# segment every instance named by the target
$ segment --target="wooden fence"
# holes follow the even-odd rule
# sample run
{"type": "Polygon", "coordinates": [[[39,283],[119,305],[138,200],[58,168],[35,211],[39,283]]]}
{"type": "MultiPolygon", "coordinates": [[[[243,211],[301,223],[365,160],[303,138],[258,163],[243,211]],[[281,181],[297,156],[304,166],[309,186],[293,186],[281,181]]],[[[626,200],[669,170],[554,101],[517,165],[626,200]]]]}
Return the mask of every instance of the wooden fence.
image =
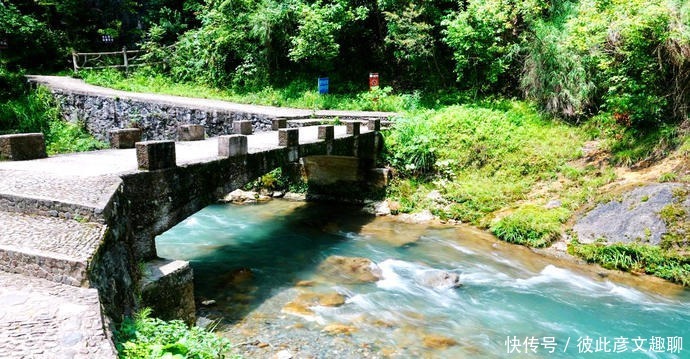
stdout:
{"type": "Polygon", "coordinates": [[[135,67],[145,65],[145,63],[140,62],[140,55],[146,52],[142,50],[128,50],[123,46],[122,51],[108,52],[79,53],[75,52],[72,53],[73,67],[75,73],[82,69],[120,68],[124,68],[128,72],[130,67],[135,67]]]}

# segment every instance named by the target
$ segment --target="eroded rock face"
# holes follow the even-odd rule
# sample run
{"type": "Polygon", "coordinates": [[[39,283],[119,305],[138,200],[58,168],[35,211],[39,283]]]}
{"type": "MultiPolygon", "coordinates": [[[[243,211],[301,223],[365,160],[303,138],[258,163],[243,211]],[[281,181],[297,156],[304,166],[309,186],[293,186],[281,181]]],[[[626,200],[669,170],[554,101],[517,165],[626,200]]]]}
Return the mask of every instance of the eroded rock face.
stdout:
{"type": "MultiPolygon", "coordinates": [[[[573,229],[580,243],[591,243],[599,240],[603,240],[609,243],[614,243],[618,242],[627,243],[639,241],[644,243],[659,244],[663,235],[667,230],[666,225],[658,213],[665,207],[679,200],[674,196],[674,192],[689,187],[678,183],[661,183],[640,187],[624,194],[620,200],[615,200],[598,206],[577,221],[573,229]]],[[[684,200],[684,207],[690,207],[689,201],[684,200]]]]}
{"type": "Polygon", "coordinates": [[[380,268],[373,262],[367,258],[357,257],[330,256],[320,264],[318,269],[320,274],[338,282],[345,283],[353,283],[376,282],[382,278],[382,273],[380,268]]]}
{"type": "Polygon", "coordinates": [[[458,273],[456,273],[440,270],[432,269],[419,272],[415,276],[415,281],[419,284],[423,286],[435,289],[445,289],[454,288],[462,286],[458,273]]]}

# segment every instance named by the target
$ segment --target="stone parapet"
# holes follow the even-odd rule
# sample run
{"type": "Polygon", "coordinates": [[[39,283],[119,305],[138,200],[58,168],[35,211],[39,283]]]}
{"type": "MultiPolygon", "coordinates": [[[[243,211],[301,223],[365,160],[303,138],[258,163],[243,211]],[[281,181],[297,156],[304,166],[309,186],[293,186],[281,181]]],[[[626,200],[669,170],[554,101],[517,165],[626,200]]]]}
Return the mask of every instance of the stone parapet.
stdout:
{"type": "Polygon", "coordinates": [[[271,131],[273,126],[273,116],[268,115],[200,107],[198,108],[150,100],[143,100],[74,92],[57,88],[51,88],[64,115],[72,123],[83,123],[88,131],[98,139],[108,141],[108,131],[113,128],[126,128],[135,125],[142,130],[142,140],[162,140],[177,139],[178,125],[191,124],[196,124],[204,127],[207,135],[211,137],[233,133],[233,123],[237,121],[251,121],[252,132],[262,132],[271,131]]]}

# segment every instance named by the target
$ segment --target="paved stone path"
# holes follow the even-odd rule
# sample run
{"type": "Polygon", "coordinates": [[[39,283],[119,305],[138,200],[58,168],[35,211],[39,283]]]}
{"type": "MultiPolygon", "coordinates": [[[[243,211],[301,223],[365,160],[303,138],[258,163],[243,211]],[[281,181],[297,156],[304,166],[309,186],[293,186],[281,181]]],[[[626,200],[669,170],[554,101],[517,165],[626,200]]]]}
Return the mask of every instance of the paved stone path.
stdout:
{"type": "Polygon", "coordinates": [[[104,325],[104,321],[101,314],[98,293],[96,289],[81,288],[16,274],[0,273],[0,358],[42,358],[51,359],[72,358],[76,359],[115,358],[116,354],[104,325]]]}
{"type": "Polygon", "coordinates": [[[83,80],[61,76],[28,76],[32,81],[56,88],[66,89],[72,92],[91,95],[96,95],[155,102],[186,107],[199,107],[231,112],[244,112],[274,117],[301,118],[314,116],[319,117],[376,117],[385,118],[394,117],[394,113],[366,111],[312,110],[233,103],[219,100],[194,98],[159,94],[139,93],[117,90],[86,84],[83,80]]]}

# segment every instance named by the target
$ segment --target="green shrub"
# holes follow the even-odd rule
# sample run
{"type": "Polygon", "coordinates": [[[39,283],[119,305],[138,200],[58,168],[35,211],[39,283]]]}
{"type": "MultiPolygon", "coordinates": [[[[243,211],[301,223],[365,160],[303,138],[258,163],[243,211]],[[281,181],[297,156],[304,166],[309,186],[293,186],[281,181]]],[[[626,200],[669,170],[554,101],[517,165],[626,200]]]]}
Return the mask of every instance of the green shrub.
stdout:
{"type": "Polygon", "coordinates": [[[437,134],[433,131],[428,120],[423,116],[399,119],[396,121],[394,130],[390,132],[386,138],[387,158],[391,165],[397,169],[402,175],[409,176],[420,176],[432,174],[437,157],[436,150],[433,143],[434,139],[437,134]]]}
{"type": "Polygon", "coordinates": [[[133,318],[126,318],[115,333],[115,339],[120,358],[135,359],[155,359],[159,358],[172,359],[176,358],[207,359],[216,359],[236,356],[229,356],[230,344],[227,339],[219,337],[212,333],[198,327],[188,327],[184,322],[177,320],[167,322],[159,319],[150,317],[151,311],[145,307],[133,318]]]}
{"type": "Polygon", "coordinates": [[[526,245],[532,247],[545,247],[555,240],[560,237],[561,230],[561,226],[569,216],[569,211],[563,208],[551,209],[546,209],[542,207],[532,206],[526,206],[518,209],[514,212],[504,217],[498,221],[491,227],[491,231],[499,238],[508,242],[526,245]]]}
{"type": "Polygon", "coordinates": [[[15,98],[26,93],[27,87],[27,83],[23,71],[11,71],[8,69],[0,61],[0,102],[14,98],[15,98]]]}
{"type": "Polygon", "coordinates": [[[581,244],[575,240],[568,245],[568,253],[581,257],[591,263],[598,263],[609,269],[615,269],[633,272],[645,272],[690,287],[690,257],[680,255],[675,252],[662,249],[658,247],[633,243],[629,244],[618,243],[609,245],[599,243],[587,244],[581,244]]]}
{"type": "Polygon", "coordinates": [[[47,145],[47,150],[48,154],[79,152],[110,148],[107,143],[97,140],[84,129],[81,125],[71,123],[61,120],[50,121],[48,134],[46,139],[47,145]]]}
{"type": "Polygon", "coordinates": [[[42,132],[45,137],[48,154],[86,151],[107,148],[107,144],[93,138],[81,125],[65,122],[51,92],[44,88],[40,88],[23,96],[0,105],[0,132],[13,133],[42,132]]]}
{"type": "Polygon", "coordinates": [[[666,172],[668,173],[663,173],[659,178],[659,182],[672,182],[677,180],[678,178],[677,174],[676,174],[672,172],[666,172]]]}
{"type": "Polygon", "coordinates": [[[589,104],[593,86],[585,69],[581,55],[564,44],[566,36],[562,30],[552,25],[540,22],[535,25],[533,36],[527,47],[527,56],[524,63],[524,72],[521,79],[521,85],[526,98],[536,101],[548,112],[569,119],[577,119],[581,117],[589,104]]]}

